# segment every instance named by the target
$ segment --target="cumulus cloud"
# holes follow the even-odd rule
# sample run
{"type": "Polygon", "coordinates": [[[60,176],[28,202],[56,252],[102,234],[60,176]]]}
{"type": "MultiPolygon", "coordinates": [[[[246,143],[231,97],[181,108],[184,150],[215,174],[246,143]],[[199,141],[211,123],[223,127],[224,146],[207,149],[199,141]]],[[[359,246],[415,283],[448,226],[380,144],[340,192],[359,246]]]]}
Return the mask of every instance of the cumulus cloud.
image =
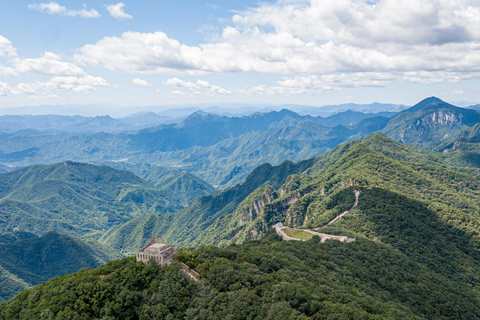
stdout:
{"type": "Polygon", "coordinates": [[[7,83],[0,81],[0,96],[4,96],[12,94],[12,89],[7,83]]]}
{"type": "Polygon", "coordinates": [[[120,70],[134,73],[155,74],[196,74],[238,72],[254,72],[283,74],[324,75],[361,74],[357,77],[374,76],[371,80],[355,81],[371,86],[384,81],[376,79],[378,73],[398,75],[402,80],[409,76],[424,83],[438,79],[452,81],[464,78],[466,73],[475,74],[480,71],[480,10],[473,0],[444,1],[440,0],[407,0],[403,1],[379,0],[374,3],[361,0],[282,0],[275,3],[261,3],[258,7],[234,15],[229,26],[225,27],[217,41],[196,46],[185,45],[161,32],[150,33],[126,32],[119,37],[106,37],[95,43],[80,48],[76,58],[80,61],[96,65],[102,65],[110,70],[120,70]],[[433,76],[428,80],[418,74],[423,72],[433,76]]]}
{"type": "Polygon", "coordinates": [[[5,76],[14,76],[18,75],[17,71],[14,68],[6,66],[1,63],[0,64],[0,75],[5,76]]]}
{"type": "Polygon", "coordinates": [[[127,14],[124,10],[125,4],[122,2],[119,3],[110,5],[106,5],[106,7],[111,16],[116,19],[121,20],[125,19],[129,19],[133,18],[131,15],[127,14]]]}
{"type": "Polygon", "coordinates": [[[9,58],[16,57],[17,55],[16,48],[12,46],[12,43],[6,38],[0,35],[0,57],[5,57],[9,58]]]}
{"type": "MultiPolygon", "coordinates": [[[[186,81],[176,78],[171,78],[164,82],[163,84],[168,86],[172,86],[189,89],[192,93],[197,94],[203,94],[197,89],[208,89],[207,93],[211,94],[230,95],[231,91],[225,89],[215,85],[213,85],[208,82],[204,80],[198,80],[195,82],[190,82],[186,81]]],[[[181,91],[177,91],[177,93],[183,93],[185,93],[181,91]]]]}
{"type": "Polygon", "coordinates": [[[83,77],[76,77],[72,76],[64,77],[54,77],[49,81],[44,84],[39,85],[45,89],[51,91],[59,90],[63,91],[86,92],[93,91],[95,86],[108,86],[108,83],[104,79],[100,77],[96,77],[89,75],[83,77]]]}
{"type": "Polygon", "coordinates": [[[46,52],[39,58],[18,59],[15,65],[17,71],[22,73],[29,72],[33,72],[41,74],[50,75],[75,76],[84,76],[87,74],[79,67],[69,62],[62,61],[62,57],[56,54],[50,52],[46,52]]]}
{"type": "Polygon", "coordinates": [[[145,80],[138,78],[134,78],[136,79],[132,80],[132,84],[133,84],[141,86],[150,87],[153,85],[145,80]]]}
{"type": "Polygon", "coordinates": [[[85,18],[99,18],[100,14],[94,9],[87,10],[86,6],[84,4],[83,9],[79,10],[75,10],[69,9],[64,6],[62,6],[55,2],[51,2],[49,3],[39,3],[29,4],[28,7],[30,9],[35,10],[46,13],[52,15],[60,15],[74,17],[78,16],[85,18]]]}

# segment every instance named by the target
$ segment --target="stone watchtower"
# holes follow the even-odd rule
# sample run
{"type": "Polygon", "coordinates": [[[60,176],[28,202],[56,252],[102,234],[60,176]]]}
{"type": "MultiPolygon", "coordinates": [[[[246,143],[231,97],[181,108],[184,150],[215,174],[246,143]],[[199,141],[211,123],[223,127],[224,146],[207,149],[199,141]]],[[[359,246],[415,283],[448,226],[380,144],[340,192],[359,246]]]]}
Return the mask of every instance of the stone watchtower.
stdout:
{"type": "Polygon", "coordinates": [[[165,243],[163,239],[159,238],[152,238],[147,244],[146,246],[138,250],[136,254],[136,260],[141,261],[145,263],[152,259],[159,265],[164,266],[169,264],[173,261],[174,257],[179,251],[179,247],[173,245],[169,245],[165,243]]]}

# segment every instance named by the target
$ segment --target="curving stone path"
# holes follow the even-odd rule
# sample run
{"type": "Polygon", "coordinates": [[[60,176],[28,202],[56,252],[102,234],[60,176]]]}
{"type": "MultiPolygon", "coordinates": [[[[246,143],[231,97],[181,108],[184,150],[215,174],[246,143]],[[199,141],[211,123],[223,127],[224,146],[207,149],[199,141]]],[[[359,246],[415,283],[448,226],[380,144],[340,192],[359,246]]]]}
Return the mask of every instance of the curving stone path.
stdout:
{"type": "Polygon", "coordinates": [[[361,191],[362,190],[354,190],[354,193],[356,198],[354,204],[351,209],[346,211],[342,213],[332,220],[325,225],[320,227],[315,228],[312,230],[319,230],[319,229],[329,225],[339,220],[345,215],[354,209],[358,206],[359,198],[361,191]]]}
{"type": "Polygon", "coordinates": [[[193,280],[196,281],[200,280],[199,279],[199,274],[194,270],[190,268],[185,264],[184,263],[179,261],[182,267],[183,272],[193,280]]]}
{"type": "Polygon", "coordinates": [[[295,241],[306,241],[306,240],[293,237],[286,234],[284,230],[292,232],[305,232],[309,233],[313,235],[318,235],[321,239],[321,243],[323,243],[328,239],[337,240],[343,243],[346,243],[355,241],[355,238],[350,238],[346,236],[339,236],[322,233],[317,232],[319,229],[329,225],[341,219],[345,215],[354,209],[358,206],[359,198],[361,190],[354,190],[355,198],[356,198],[354,204],[351,209],[344,212],[336,217],[325,225],[321,227],[314,228],[313,230],[307,229],[296,229],[288,227],[284,227],[282,223],[278,223],[273,226],[276,230],[277,234],[282,237],[283,240],[288,241],[294,240],[295,241]]]}
{"type": "Polygon", "coordinates": [[[294,240],[295,241],[306,241],[306,240],[293,237],[287,235],[284,230],[292,232],[306,232],[315,235],[319,236],[321,240],[320,242],[323,243],[327,240],[337,240],[343,243],[351,242],[355,241],[355,238],[350,238],[346,236],[340,236],[321,233],[312,230],[306,229],[297,229],[286,227],[281,223],[277,223],[274,227],[278,235],[282,237],[283,240],[288,241],[294,240]]]}

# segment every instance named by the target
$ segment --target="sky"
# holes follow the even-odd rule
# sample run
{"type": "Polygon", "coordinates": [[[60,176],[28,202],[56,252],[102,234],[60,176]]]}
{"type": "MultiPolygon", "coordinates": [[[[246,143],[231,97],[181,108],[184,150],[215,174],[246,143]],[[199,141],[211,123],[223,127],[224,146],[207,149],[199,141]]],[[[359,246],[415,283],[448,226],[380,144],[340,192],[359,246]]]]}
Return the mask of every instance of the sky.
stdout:
{"type": "Polygon", "coordinates": [[[451,102],[480,102],[480,2],[476,0],[290,0],[272,1],[232,0],[122,1],[62,1],[42,2],[16,0],[1,2],[0,7],[0,108],[43,105],[96,104],[131,106],[212,104],[217,105],[232,103],[266,105],[297,104],[318,106],[331,104],[384,102],[410,105],[432,95],[451,102]]]}

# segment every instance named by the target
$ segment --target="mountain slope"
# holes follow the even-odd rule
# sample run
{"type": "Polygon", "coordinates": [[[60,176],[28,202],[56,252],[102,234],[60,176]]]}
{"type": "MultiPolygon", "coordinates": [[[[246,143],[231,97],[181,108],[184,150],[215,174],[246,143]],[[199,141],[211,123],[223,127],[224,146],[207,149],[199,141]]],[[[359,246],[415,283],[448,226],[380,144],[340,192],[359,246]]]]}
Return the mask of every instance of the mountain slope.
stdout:
{"type": "Polygon", "coordinates": [[[76,272],[80,269],[85,267],[94,268],[110,260],[120,258],[120,255],[92,240],[86,242],[74,237],[51,232],[41,237],[37,237],[5,244],[0,244],[0,283],[4,283],[0,288],[0,300],[5,300],[10,298],[21,291],[33,285],[39,284],[55,276],[76,272]]]}
{"type": "Polygon", "coordinates": [[[98,241],[122,252],[132,253],[145,244],[152,237],[161,235],[164,240],[176,244],[187,245],[201,232],[210,225],[219,217],[235,210],[238,204],[244,200],[251,192],[260,187],[268,184],[278,187],[283,184],[288,175],[302,172],[312,164],[313,159],[296,164],[287,160],[275,167],[265,164],[255,169],[244,182],[226,190],[197,200],[191,205],[174,214],[156,215],[141,215],[124,224],[113,227],[102,235],[98,241]]]}
{"type": "Polygon", "coordinates": [[[146,213],[158,213],[173,212],[179,210],[182,206],[179,199],[181,195],[166,191],[160,191],[130,172],[117,170],[104,166],[97,166],[67,161],[51,165],[38,165],[21,169],[16,171],[0,175],[0,233],[9,232],[15,230],[25,231],[40,235],[52,230],[75,235],[84,235],[97,232],[128,220],[139,214],[146,213]]]}
{"type": "Polygon", "coordinates": [[[185,171],[181,172],[174,170],[170,170],[160,167],[155,167],[145,176],[145,180],[149,182],[159,190],[178,195],[183,195],[181,202],[182,206],[186,207],[202,196],[206,196],[212,194],[215,190],[215,188],[200,178],[193,175],[185,171]]]}
{"type": "Polygon", "coordinates": [[[400,113],[391,119],[388,124],[382,131],[388,136],[398,141],[409,144],[418,148],[429,149],[440,143],[443,139],[456,133],[467,127],[472,126],[480,122],[480,112],[470,109],[460,108],[444,102],[438,98],[432,97],[424,100],[412,107],[400,113]]]}
{"type": "MultiPolygon", "coordinates": [[[[323,153],[343,142],[364,137],[371,133],[381,129],[388,123],[388,118],[380,117],[373,117],[361,121],[352,127],[339,126],[329,127],[309,121],[302,122],[298,124],[281,128],[271,128],[265,131],[251,132],[244,134],[240,137],[224,140],[212,146],[206,147],[195,147],[182,151],[162,153],[157,152],[151,156],[162,164],[173,166],[180,166],[184,169],[194,173],[205,180],[224,188],[242,182],[253,169],[264,163],[276,165],[287,159],[298,162],[323,153]]],[[[150,162],[149,156],[143,159],[150,162]]]]}
{"type": "Polygon", "coordinates": [[[0,306],[0,319],[19,319],[47,317],[56,318],[84,318],[93,319],[110,317],[116,319],[209,319],[216,318],[239,319],[251,318],[270,319],[443,319],[480,319],[479,299],[475,289],[434,271],[381,241],[370,241],[360,236],[354,243],[344,244],[334,240],[321,243],[315,238],[306,242],[282,241],[273,231],[260,240],[222,249],[211,247],[201,247],[194,251],[183,250],[177,257],[189,263],[199,271],[203,280],[196,283],[190,280],[181,271],[180,265],[175,263],[163,268],[138,262],[133,257],[111,262],[97,269],[55,278],[40,286],[34,287],[0,306]]]}
{"type": "Polygon", "coordinates": [[[404,152],[413,148],[399,144],[381,134],[374,134],[364,139],[342,145],[319,157],[315,161],[302,175],[291,176],[281,188],[266,188],[258,190],[250,195],[251,199],[241,205],[234,211],[216,221],[193,241],[192,245],[207,244],[227,245],[231,243],[240,243],[246,240],[259,238],[269,227],[278,222],[282,222],[293,226],[314,227],[322,226],[339,214],[352,206],[354,198],[353,192],[346,193],[350,200],[341,205],[338,199],[345,201],[342,190],[350,186],[370,189],[375,187],[407,197],[413,201],[420,201],[428,203],[442,221],[472,236],[472,241],[480,241],[480,202],[478,197],[479,177],[462,172],[458,169],[444,164],[442,159],[431,153],[421,151],[413,152],[404,152]]]}

